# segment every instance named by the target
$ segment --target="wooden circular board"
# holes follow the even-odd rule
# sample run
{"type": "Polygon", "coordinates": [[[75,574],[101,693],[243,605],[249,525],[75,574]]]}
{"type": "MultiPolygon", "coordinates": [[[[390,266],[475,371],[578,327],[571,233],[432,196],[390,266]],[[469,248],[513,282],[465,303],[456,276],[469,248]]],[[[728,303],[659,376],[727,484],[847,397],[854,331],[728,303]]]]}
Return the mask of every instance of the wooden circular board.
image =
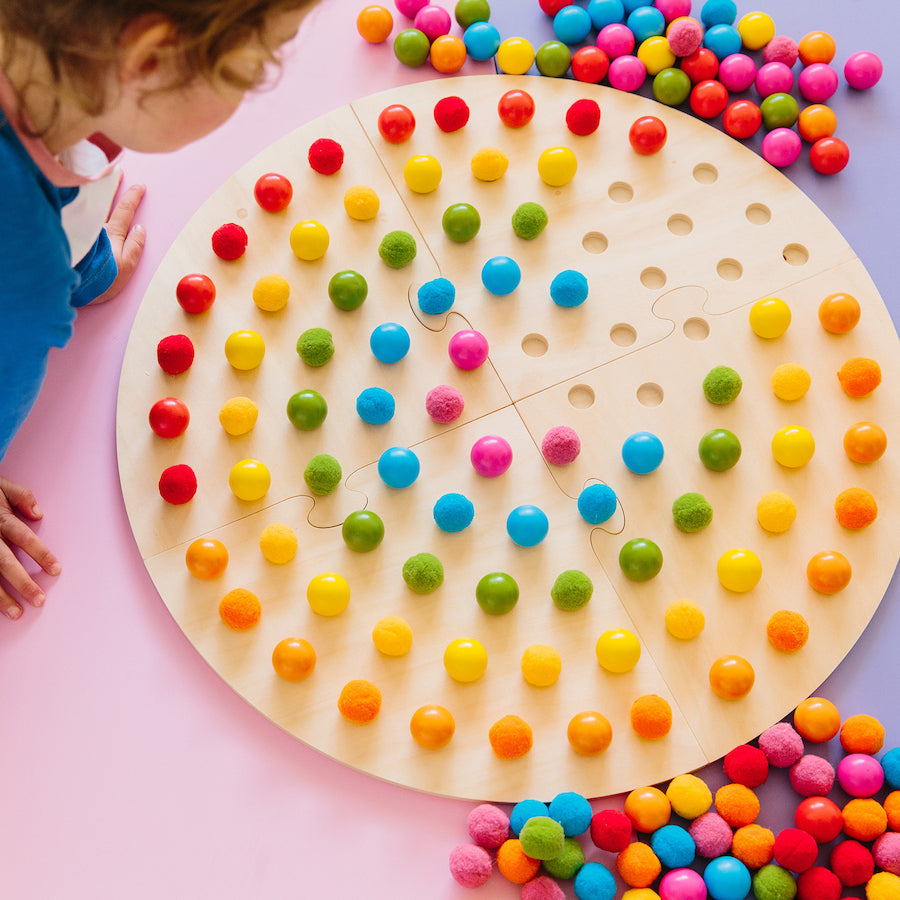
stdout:
{"type": "Polygon", "coordinates": [[[851,247],[807,197],[754,153],[700,121],[637,96],[564,80],[488,76],[428,82],[365,98],[295,130],[243,167],[201,207],[166,255],[139,309],[124,360],[117,410],[118,460],[126,508],[142,557],[166,605],[192,644],[231,687],[281,727],[337,760],[401,785],[462,798],[513,801],[574,789],[594,798],[653,783],[702,766],[757,735],[815,690],[851,648],[880,602],[896,565],[900,474],[895,447],[871,466],[852,463],[841,448],[844,430],[861,419],[879,423],[897,440],[898,339],[885,306],[851,247]],[[709,665],[723,654],[740,654],[755,667],[756,685],[744,700],[723,701],[709,688],[709,665]],[[747,594],[729,593],[716,580],[717,558],[734,546],[751,548],[763,562],[763,580],[747,594]],[[410,715],[428,703],[442,704],[456,717],[456,736],[442,751],[423,750],[409,736],[410,715]],[[490,655],[487,673],[472,685],[453,682],[441,663],[446,644],[463,636],[481,640],[490,655]],[[566,741],[567,722],[584,709],[600,711],[613,725],[613,743],[602,756],[579,756],[566,741]],[[611,627],[634,631],[643,646],[639,663],[626,674],[609,674],[596,662],[596,638],[611,627]],[[290,635],[309,639],[319,658],[314,674],[298,684],[279,679],[270,664],[274,645],[290,635]],[[806,561],[819,550],[839,550],[853,563],[853,579],[838,595],[817,594],[806,581],[806,561]],[[489,725],[508,713],[522,716],[534,730],[534,749],[520,760],[500,761],[488,745],[489,725]],[[630,705],[645,694],[659,694],[673,706],[673,728],[663,740],[643,741],[629,726],[630,705]],[[651,538],[665,555],[660,575],[642,584],[626,580],[617,563],[619,548],[632,537],[651,538]],[[802,469],[783,469],[771,457],[771,436],[785,425],[806,425],[816,438],[816,456],[802,469]],[[381,713],[369,726],[342,719],[336,701],[346,681],[373,680],[384,694],[381,713]],[[845,531],[834,518],[834,497],[854,485],[870,490],[880,504],[878,521],[862,532],[845,531]],[[735,431],[744,446],[741,461],[727,473],[710,472],[697,457],[698,438],[717,426],[735,431]],[[226,572],[211,583],[193,578],[185,568],[185,549],[198,536],[218,537],[231,554],[226,572]],[[337,617],[316,616],[305,599],[311,578],[338,572],[351,584],[351,604],[337,617]],[[777,609],[798,610],[810,624],[809,643],[795,655],[778,652],[767,642],[766,622],[777,609]],[[820,301],[838,290],[852,293],[862,304],[861,323],[846,336],[827,335],[816,318],[820,301]],[[235,587],[249,588],[262,600],[262,619],[250,632],[233,632],[218,619],[218,600],[235,587]],[[494,570],[510,573],[522,589],[516,609],[490,617],[475,602],[475,584],[494,570]],[[362,507],[384,519],[386,538],[373,553],[354,553],[340,539],[343,517],[362,507]],[[468,462],[471,445],[487,433],[505,436],[513,448],[513,465],[501,478],[481,478],[468,462]],[[537,504],[550,518],[550,534],[535,548],[516,547],[505,532],[506,516],[519,504],[537,504]],[[748,307],[767,295],[783,298],[793,310],[790,329],[775,341],[759,339],[748,326],[748,307]],[[869,397],[851,400],[840,388],[835,372],[854,355],[879,360],[885,383],[869,397]],[[633,475],[621,462],[622,441],[641,429],[655,433],[666,447],[662,465],[650,475],[633,475]],[[530,687],[520,672],[521,653],[535,643],[554,645],[563,658],[561,678],[549,688],[530,687]],[[610,523],[592,529],[577,513],[575,497],[592,480],[613,486],[620,506],[610,523]],[[230,467],[248,457],[267,464],[272,486],[259,502],[240,502],[227,487],[230,467]],[[452,333],[471,326],[490,341],[489,363],[470,373],[455,369],[445,349],[452,333]],[[378,455],[393,446],[413,448],[422,474],[410,488],[391,490],[377,476],[378,455]],[[769,490],[783,490],[797,501],[798,519],[784,535],[767,534],[757,523],[756,502],[769,490]],[[578,612],[561,612],[549,598],[554,579],[566,569],[583,569],[595,584],[591,602],[578,612]],[[688,491],[701,491],[715,508],[712,525],[696,535],[676,530],[670,511],[673,499],[688,491]],[[412,593],[400,575],[405,559],[426,550],[444,562],[445,583],[429,596],[412,593]],[[166,395],[183,399],[192,416],[185,435],[165,441],[147,427],[150,405],[166,395]],[[297,431],[284,413],[288,396],[311,387],[326,396],[329,417],[315,432],[297,431]],[[187,315],[174,300],[177,281],[189,272],[206,272],[218,287],[215,305],[203,315],[187,315]],[[239,373],[224,358],[225,337],[243,327],[259,331],[268,349],[258,369],[239,373]],[[399,659],[382,656],[372,643],[372,627],[385,615],[402,615],[414,633],[413,650],[399,659]],[[475,522],[462,533],[444,534],[432,521],[434,500],[454,490],[475,502],[475,522]],[[344,482],[331,496],[315,498],[305,487],[302,469],[316,453],[331,453],[343,464],[344,482]],[[571,425],[581,437],[582,453],[569,467],[550,467],[538,451],[542,436],[554,425],[571,425]],[[157,494],[158,475],[176,462],[192,465],[200,483],[195,498],[183,506],[168,505],[157,494]],[[331,245],[322,260],[303,263],[289,249],[289,229],[308,218],[326,225],[331,245]],[[369,333],[384,321],[402,324],[412,337],[408,357],[391,366],[369,352],[369,333]],[[523,271],[521,285],[507,297],[491,296],[480,283],[481,265],[496,254],[515,258],[523,271]],[[198,354],[187,373],[169,377],[156,364],[156,344],[172,332],[189,334],[198,354]],[[366,276],[369,298],[352,313],[335,309],[326,292],[331,275],[349,268],[366,276]],[[679,642],[664,627],[665,608],[682,597],[703,608],[707,626],[697,639],[679,642]],[[578,157],[578,174],[564,187],[550,188],[537,175],[537,157],[553,146],[568,146],[578,157]],[[283,567],[267,563],[257,545],[264,526],[287,523],[300,538],[297,556],[283,567]],[[282,214],[265,213],[252,199],[255,180],[269,170],[290,178],[294,200],[282,214]],[[632,121],[649,113],[665,120],[669,142],[655,157],[635,154],[626,137],[632,121]],[[259,404],[259,421],[248,435],[229,438],[216,419],[224,401],[243,394],[259,404]],[[475,205],[483,223],[475,240],[456,245],[442,233],[441,213],[457,201],[475,205]],[[324,367],[311,369],[294,352],[299,333],[317,325],[333,331],[337,353],[324,367]],[[377,114],[392,102],[408,105],[419,124],[408,143],[388,145],[376,129],[377,114]],[[736,368],[744,380],[741,396],[727,407],[706,402],[700,384],[719,363],[736,368]],[[425,413],[425,394],[440,383],[456,386],[466,399],[462,418],[437,426],[425,413]],[[365,425],[356,414],[355,397],[370,385],[391,391],[398,409],[386,426],[365,425]],[[790,361],[810,372],[813,386],[799,402],[783,403],[771,391],[772,370],[790,361]],[[550,301],[549,282],[564,268],[584,273],[591,289],[584,305],[567,310],[550,301]],[[415,195],[403,181],[403,165],[414,154],[432,154],[444,170],[434,193],[415,195]],[[416,305],[418,286],[441,275],[455,283],[456,303],[445,316],[427,316],[416,305]],[[292,295],[283,311],[262,313],[250,298],[256,279],[274,272],[289,279],[292,295]],[[501,94],[524,88],[536,99],[536,117],[522,129],[507,129],[496,114],[501,94]],[[211,252],[212,231],[231,220],[246,228],[250,245],[241,260],[224,263],[211,252]],[[414,235],[419,253],[408,267],[391,270],[376,253],[381,237],[397,229],[414,235]],[[522,241],[510,228],[511,213],[525,200],[543,204],[550,223],[538,240],[522,241]],[[565,110],[579,97],[595,97],[603,114],[597,133],[578,138],[565,127],[565,110]],[[337,175],[320,176],[307,165],[307,148],[321,136],[341,142],[346,160],[337,175]],[[435,101],[451,94],[465,98],[472,116],[463,130],[444,135],[432,121],[435,101]],[[360,183],[374,188],[382,203],[374,221],[352,221],[342,208],[345,189],[360,183]],[[509,158],[509,171],[495,183],[476,181],[469,160],[483,146],[499,147],[509,158]]]}

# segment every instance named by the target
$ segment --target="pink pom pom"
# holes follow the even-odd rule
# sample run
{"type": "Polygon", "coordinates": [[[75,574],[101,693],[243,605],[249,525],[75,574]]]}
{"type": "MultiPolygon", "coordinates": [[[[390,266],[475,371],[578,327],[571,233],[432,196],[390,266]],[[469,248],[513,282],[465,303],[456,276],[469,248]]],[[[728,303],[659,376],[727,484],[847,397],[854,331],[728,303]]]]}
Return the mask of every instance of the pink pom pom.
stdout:
{"type": "Polygon", "coordinates": [[[426,396],[426,410],[431,419],[440,424],[447,424],[459,418],[463,411],[465,403],[462,396],[458,390],[448,385],[441,385],[430,390],[426,396]]]}
{"type": "Polygon", "coordinates": [[[781,62],[792,68],[799,58],[799,51],[797,43],[789,37],[783,36],[777,36],[771,39],[763,50],[763,59],[765,63],[774,62],[781,62]]]}
{"type": "Polygon", "coordinates": [[[691,822],[689,832],[695,843],[697,854],[708,859],[713,859],[727,854],[731,848],[733,837],[732,829],[722,817],[714,812],[707,812],[691,822]]]}
{"type": "Polygon", "coordinates": [[[545,459],[552,465],[561,466],[567,465],[575,460],[580,453],[581,443],[577,433],[571,428],[567,426],[557,426],[549,430],[544,437],[541,446],[541,451],[545,459]]]}
{"type": "Polygon", "coordinates": [[[509,817],[504,811],[490,804],[482,804],[472,809],[467,818],[467,824],[469,835],[475,843],[482,847],[493,849],[503,844],[509,838],[509,817]]]}
{"type": "Polygon", "coordinates": [[[477,888],[486,883],[492,873],[492,859],[485,849],[474,844],[462,844],[454,848],[451,852],[449,861],[450,871],[454,879],[462,886],[468,888],[477,888]]]}
{"type": "Polygon", "coordinates": [[[565,900],[566,895],[563,889],[551,878],[545,875],[540,875],[523,885],[521,895],[521,900],[565,900]]]}
{"type": "Polygon", "coordinates": [[[669,25],[666,34],[670,50],[677,57],[683,57],[690,56],[701,46],[703,38],[703,28],[695,19],[685,16],[675,20],[669,25]]]}
{"type": "Polygon", "coordinates": [[[826,796],[833,786],[835,778],[835,771],[832,765],[824,758],[812,754],[808,754],[803,756],[789,768],[789,777],[791,784],[795,791],[804,797],[821,796],[826,796]]]}
{"type": "Polygon", "coordinates": [[[800,759],[803,754],[804,748],[802,738],[789,723],[781,722],[771,727],[761,734],[758,743],[772,766],[779,768],[787,768],[800,759]]]}

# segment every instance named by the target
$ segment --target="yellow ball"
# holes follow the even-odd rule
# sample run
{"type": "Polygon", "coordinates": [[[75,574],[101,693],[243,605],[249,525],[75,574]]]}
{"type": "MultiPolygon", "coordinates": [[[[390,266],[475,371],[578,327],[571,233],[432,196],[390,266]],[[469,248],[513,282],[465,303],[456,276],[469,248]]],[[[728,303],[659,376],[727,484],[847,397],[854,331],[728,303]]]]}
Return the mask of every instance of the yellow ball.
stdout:
{"type": "Polygon", "coordinates": [[[278,274],[270,274],[259,279],[254,286],[252,294],[253,299],[258,308],[264,311],[273,312],[281,310],[287,303],[290,292],[290,285],[284,277],[278,274]]]}
{"type": "Polygon", "coordinates": [[[734,548],[722,554],[717,563],[717,573],[720,583],[728,590],[738,593],[748,592],[756,586],[762,576],[762,564],[758,556],[750,550],[745,548],[734,548]]]}
{"type": "Polygon", "coordinates": [[[242,500],[250,502],[258,500],[265,496],[270,486],[271,478],[268,468],[262,463],[253,459],[244,459],[235,464],[229,472],[229,485],[235,496],[242,500]]]}
{"type": "Polygon", "coordinates": [[[229,335],[225,342],[224,352],[228,361],[233,368],[243,371],[249,371],[259,366],[265,356],[265,344],[262,337],[254,330],[240,330],[229,335]]]}
{"type": "Polygon", "coordinates": [[[539,687],[546,687],[555,683],[561,673],[561,656],[552,646],[536,644],[530,646],[524,651],[521,662],[521,669],[526,682],[531,685],[539,687]]]}
{"type": "Polygon", "coordinates": [[[775,35],[776,28],[773,19],[767,14],[760,12],[752,12],[743,16],[738,22],[736,27],[744,47],[750,50],[759,50],[766,46],[775,35]]]}
{"type": "Polygon", "coordinates": [[[219,420],[222,427],[229,435],[238,436],[245,434],[252,430],[258,418],[258,406],[249,398],[241,396],[229,399],[221,408],[219,412],[219,420]]]}
{"type": "Polygon", "coordinates": [[[325,226],[315,220],[308,220],[297,223],[291,230],[289,239],[292,252],[300,259],[306,261],[314,261],[322,258],[329,247],[329,234],[325,226]]]}
{"type": "Polygon", "coordinates": [[[759,337],[766,339],[775,339],[784,334],[791,322],[791,311],[789,307],[783,300],[773,297],[769,297],[760,300],[752,305],[749,315],[749,322],[752,329],[759,337]]]}
{"type": "Polygon", "coordinates": [[[624,673],[630,671],[637,663],[641,654],[640,644],[636,636],[631,632],[625,629],[618,628],[605,631],[599,638],[596,645],[596,655],[599,663],[606,670],[613,673],[624,673]]]}
{"type": "Polygon", "coordinates": [[[767,492],[757,503],[757,515],[760,526],[769,533],[780,534],[785,532],[792,526],[797,514],[797,509],[793,500],[785,493],[778,491],[767,492]]]}
{"type": "Polygon", "coordinates": [[[674,67],[677,58],[670,48],[667,38],[663,36],[651,36],[643,41],[639,46],[636,54],[647,70],[648,75],[654,76],[664,69],[674,67]]]}
{"type": "Polygon", "coordinates": [[[325,573],[314,577],[310,582],[307,589],[307,597],[309,605],[316,614],[327,617],[336,616],[345,610],[350,601],[350,587],[347,581],[341,575],[334,573],[325,573]]]}
{"type": "Polygon", "coordinates": [[[535,58],[535,51],[532,45],[528,40],[518,37],[511,37],[502,41],[496,53],[496,64],[503,74],[518,75],[525,74],[533,65],[535,58]]]}
{"type": "Polygon", "coordinates": [[[488,661],[487,651],[481,643],[474,639],[462,638],[451,641],[445,650],[443,659],[445,668],[451,678],[458,682],[469,683],[476,681],[483,675],[487,667],[488,661]]]}
{"type": "Polygon", "coordinates": [[[367,186],[357,185],[347,189],[344,196],[344,207],[347,214],[350,218],[359,221],[368,221],[375,218],[378,212],[380,205],[379,197],[373,189],[367,186]]]}
{"type": "Polygon", "coordinates": [[[406,162],[403,172],[405,181],[411,190],[419,194],[427,194],[432,192],[440,185],[442,174],[442,169],[438,160],[431,155],[415,155],[406,162]]]}
{"type": "Polygon", "coordinates": [[[697,637],[703,630],[705,626],[705,617],[701,608],[694,602],[687,600],[678,600],[668,606],[665,613],[665,622],[667,630],[672,636],[681,640],[691,640],[697,637]]]}
{"type": "Polygon", "coordinates": [[[774,457],[778,463],[788,468],[800,468],[806,465],[813,457],[815,450],[815,442],[813,436],[804,426],[787,426],[776,432],[772,439],[772,450],[774,457]]]}
{"type": "Polygon", "coordinates": [[[500,179],[507,170],[509,162],[507,156],[500,149],[493,147],[484,147],[475,153],[471,160],[471,169],[475,178],[484,182],[492,182],[500,179]]]}
{"type": "Polygon", "coordinates": [[[659,900],[660,895],[651,888],[633,888],[625,891],[622,895],[621,900],[659,900]]]}
{"type": "Polygon", "coordinates": [[[270,562],[277,565],[285,564],[293,559],[298,547],[298,540],[295,532],[289,526],[279,523],[274,523],[265,527],[259,539],[260,550],[265,558],[270,562]]]}
{"type": "Polygon", "coordinates": [[[411,627],[403,618],[396,616],[385,616],[376,623],[372,633],[373,642],[378,650],[383,654],[390,657],[401,657],[410,651],[413,641],[413,633],[411,627]]]}
{"type": "Polygon", "coordinates": [[[801,399],[807,392],[811,384],[811,377],[808,371],[798,364],[788,363],[777,367],[772,374],[772,386],[774,394],[781,400],[790,402],[801,399]]]}
{"type": "Polygon", "coordinates": [[[538,161],[538,171],[542,180],[551,187],[560,187],[570,182],[576,173],[577,167],[577,160],[574,153],[567,147],[553,147],[542,152],[538,161]]]}

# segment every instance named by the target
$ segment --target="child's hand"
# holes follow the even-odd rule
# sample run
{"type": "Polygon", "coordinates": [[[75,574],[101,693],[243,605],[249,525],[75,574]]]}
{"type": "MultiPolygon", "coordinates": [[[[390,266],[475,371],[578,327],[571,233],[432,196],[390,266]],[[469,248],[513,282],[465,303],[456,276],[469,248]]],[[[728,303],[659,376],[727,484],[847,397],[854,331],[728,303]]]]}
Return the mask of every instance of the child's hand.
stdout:
{"type": "Polygon", "coordinates": [[[132,185],[122,196],[112,210],[106,225],[106,229],[118,269],[118,274],[110,288],[92,302],[101,303],[111,299],[119,293],[131,277],[139,261],[144,248],[146,235],[142,224],[131,226],[136,212],[144,196],[146,189],[144,185],[132,185]]]}
{"type": "MultiPolygon", "coordinates": [[[[59,575],[60,563],[17,513],[33,522],[42,518],[42,514],[31,491],[0,476],[0,575],[6,584],[33,606],[38,607],[43,605],[45,598],[44,592],[28,574],[11,548],[18,547],[30,556],[48,575],[59,575]]],[[[14,621],[22,615],[22,606],[0,584],[0,612],[14,621]]]]}

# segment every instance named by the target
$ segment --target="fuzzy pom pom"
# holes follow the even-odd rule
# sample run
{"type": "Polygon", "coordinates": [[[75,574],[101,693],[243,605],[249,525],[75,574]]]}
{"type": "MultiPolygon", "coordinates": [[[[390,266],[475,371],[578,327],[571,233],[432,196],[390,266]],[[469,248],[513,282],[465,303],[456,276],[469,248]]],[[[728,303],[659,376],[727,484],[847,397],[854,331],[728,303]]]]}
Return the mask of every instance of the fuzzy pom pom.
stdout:
{"type": "Polygon", "coordinates": [[[803,754],[804,748],[802,739],[793,726],[785,722],[781,722],[769,728],[761,734],[758,741],[760,749],[764,752],[770,765],[779,768],[787,768],[799,760],[803,754]]]}
{"type": "Polygon", "coordinates": [[[486,883],[492,873],[492,861],[490,855],[481,847],[475,844],[460,844],[450,852],[449,865],[451,874],[457,883],[466,888],[477,888],[486,883]]]}
{"type": "Polygon", "coordinates": [[[774,36],[763,49],[763,59],[765,63],[776,62],[782,62],[790,68],[794,66],[799,57],[799,50],[798,45],[792,38],[785,36],[774,36]]]}
{"type": "Polygon", "coordinates": [[[574,134],[584,136],[591,134],[598,129],[601,117],[600,106],[592,99],[583,98],[574,102],[568,109],[566,113],[566,123],[569,130],[574,134]]]}
{"type": "Polygon", "coordinates": [[[339,171],[343,164],[344,158],[344,150],[338,142],[328,138],[322,138],[313,142],[308,151],[308,162],[312,169],[318,173],[326,175],[332,175],[339,171]]]}
{"type": "Polygon", "coordinates": [[[661,865],[660,861],[649,845],[639,841],[635,841],[622,850],[616,858],[616,870],[623,881],[631,887],[649,887],[661,872],[661,865]]]}
{"type": "Polygon", "coordinates": [[[791,786],[802,796],[807,797],[827,795],[833,786],[835,778],[835,770],[827,760],[819,756],[811,754],[806,754],[790,767],[789,776],[791,786]]]}
{"type": "Polygon", "coordinates": [[[751,745],[745,744],[735,748],[726,755],[723,762],[725,774],[735,783],[742,784],[750,788],[755,788],[765,783],[768,777],[769,767],[768,761],[763,751],[751,745]]]}
{"type": "Polygon", "coordinates": [[[296,351],[304,363],[312,367],[321,367],[331,359],[335,351],[332,333],[327,329],[319,327],[314,327],[304,331],[297,340],[296,351]]]}
{"type": "Polygon", "coordinates": [[[672,511],[674,523],[679,530],[688,533],[694,533],[703,530],[712,522],[713,514],[713,508],[703,495],[695,492],[690,492],[681,495],[673,502],[672,511]]]}
{"type": "Polygon", "coordinates": [[[521,895],[521,900],[565,900],[566,895],[564,890],[551,878],[545,875],[540,875],[523,885],[521,895]]]}
{"type": "Polygon", "coordinates": [[[311,458],[305,467],[303,477],[308,488],[316,495],[327,495],[334,491],[341,480],[342,474],[340,463],[333,456],[326,454],[318,454],[311,458]]]}
{"type": "Polygon", "coordinates": [[[885,728],[878,719],[866,714],[857,714],[849,717],[843,722],[840,732],[840,742],[843,749],[848,753],[860,753],[873,755],[879,752],[883,747],[885,735],[885,728]]]}
{"type": "Polygon", "coordinates": [[[818,854],[818,846],[814,838],[807,832],[797,828],[785,828],[776,835],[774,847],[774,860],[778,865],[795,873],[801,873],[812,867],[818,854]]]}
{"type": "Polygon", "coordinates": [[[244,253],[248,244],[248,237],[246,231],[239,225],[235,223],[226,223],[218,228],[213,234],[211,241],[213,251],[218,258],[227,261],[234,261],[241,257],[244,253]]]}
{"type": "Polygon", "coordinates": [[[162,338],[157,345],[157,356],[158,362],[163,371],[170,375],[180,374],[190,368],[195,356],[194,346],[189,337],[182,334],[175,334],[162,338]]]}
{"type": "Polygon", "coordinates": [[[713,859],[729,852],[733,839],[733,833],[731,828],[728,824],[717,812],[707,812],[694,820],[689,827],[689,832],[695,843],[698,855],[708,859],[713,859]]]}
{"type": "Polygon", "coordinates": [[[561,879],[573,879],[585,862],[584,851],[576,837],[565,837],[563,849],[557,856],[543,861],[543,866],[548,875],[561,879]]]}
{"type": "Polygon", "coordinates": [[[426,411],[433,421],[440,424],[447,424],[456,420],[461,416],[465,405],[463,397],[457,389],[447,385],[440,385],[427,392],[425,404],[426,411]]]}
{"type": "Polygon", "coordinates": [[[444,569],[439,559],[431,553],[424,552],[415,555],[407,559],[402,568],[402,577],[411,590],[419,594],[428,594],[440,587],[444,579],[444,569]]]}
{"type": "Polygon", "coordinates": [[[417,298],[419,307],[422,312],[429,315],[437,315],[445,313],[452,307],[455,300],[455,287],[448,279],[440,277],[424,283],[417,291],[417,298]]]}
{"type": "Polygon", "coordinates": [[[473,841],[481,847],[492,849],[499,847],[509,836],[509,816],[498,807],[491,804],[481,804],[470,811],[467,820],[468,833],[473,841]]]}
{"type": "Polygon", "coordinates": [[[874,841],[871,851],[876,864],[879,868],[900,876],[900,833],[891,831],[883,833],[874,841]]]}
{"type": "Polygon", "coordinates": [[[861,841],[872,841],[885,832],[888,826],[888,818],[884,807],[874,799],[866,798],[853,798],[842,808],[843,832],[850,838],[861,841]]]}
{"type": "Polygon", "coordinates": [[[196,493],[198,484],[196,476],[192,468],[184,463],[167,467],[161,474],[158,486],[161,497],[167,502],[174,505],[180,505],[186,503],[192,499],[196,493]]]}
{"type": "Polygon", "coordinates": [[[737,829],[734,834],[731,851],[732,855],[741,861],[750,869],[757,869],[769,863],[773,860],[775,836],[771,830],[756,824],[750,824],[737,829]]]}
{"type": "Polygon", "coordinates": [[[875,864],[871,852],[860,842],[853,840],[846,840],[834,845],[829,858],[829,867],[845,886],[852,887],[864,884],[873,876],[875,864]]]}
{"type": "Polygon", "coordinates": [[[558,575],[551,590],[551,598],[558,608],[568,611],[572,611],[583,608],[590,600],[593,592],[593,583],[587,575],[579,570],[568,570],[558,575]]]}
{"type": "Polygon", "coordinates": [[[389,392],[381,388],[372,387],[366,389],[359,394],[356,401],[356,407],[358,415],[364,422],[374,425],[383,425],[392,419],[395,411],[395,400],[389,392]]]}
{"type": "Polygon", "coordinates": [[[581,273],[574,270],[566,270],[557,274],[551,282],[550,291],[551,298],[556,305],[565,308],[573,308],[581,305],[588,298],[589,288],[587,278],[581,273]]]}
{"type": "Polygon", "coordinates": [[[701,46],[703,39],[703,27],[694,19],[686,16],[675,19],[669,26],[666,33],[669,48],[676,57],[686,57],[691,55],[701,46]]]}
{"type": "Polygon", "coordinates": [[[696,853],[696,845],[689,832],[680,826],[672,824],[667,824],[653,833],[651,837],[651,847],[662,865],[670,869],[688,867],[693,863],[696,853]]]}
{"type": "Polygon", "coordinates": [[[839,900],[842,896],[842,884],[836,875],[828,869],[822,866],[815,866],[800,874],[797,881],[798,892],[797,896],[798,900],[839,900]]]}
{"type": "Polygon", "coordinates": [[[720,365],[710,370],[704,378],[702,384],[702,388],[707,401],[717,405],[726,405],[734,401],[739,395],[742,389],[742,379],[738,372],[728,366],[720,365]]]}
{"type": "Polygon", "coordinates": [[[527,855],[534,859],[546,860],[555,858],[563,851],[565,833],[561,824],[548,816],[536,816],[529,819],[523,826],[520,832],[519,837],[522,849],[527,855]]]}
{"type": "Polygon", "coordinates": [[[551,465],[562,466],[570,464],[578,457],[581,449],[580,439],[575,431],[567,426],[556,426],[547,431],[541,443],[541,451],[543,456],[551,465]]]}
{"type": "Polygon", "coordinates": [[[865,886],[866,900],[900,900],[900,877],[888,872],[879,872],[874,874],[865,886]]]}
{"type": "Polygon", "coordinates": [[[549,804],[549,816],[562,825],[566,837],[572,837],[580,835],[587,831],[590,826],[593,815],[591,805],[583,795],[575,792],[560,792],[549,804]]]}
{"type": "Polygon", "coordinates": [[[467,124],[470,114],[470,108],[460,96],[448,96],[439,100],[435,105],[433,113],[435,122],[442,132],[449,133],[459,130],[467,124]]]}
{"type": "Polygon", "coordinates": [[[547,805],[540,801],[535,799],[526,799],[516,804],[510,814],[510,827],[514,835],[518,836],[526,822],[531,818],[537,816],[549,816],[549,811],[547,805]]]}
{"type": "Polygon", "coordinates": [[[453,533],[460,532],[470,525],[474,518],[474,506],[468,498],[458,493],[452,493],[441,496],[433,507],[433,517],[437,526],[444,532],[453,533]]]}
{"type": "Polygon", "coordinates": [[[597,812],[592,818],[590,828],[591,841],[600,849],[610,852],[620,852],[631,843],[633,831],[632,822],[623,811],[616,809],[607,809],[597,812]]]}
{"type": "Polygon", "coordinates": [[[540,861],[527,856],[524,852],[518,839],[513,838],[506,841],[498,848],[496,861],[499,872],[509,881],[516,884],[524,884],[536,876],[540,868],[540,861]]]}
{"type": "Polygon", "coordinates": [[[379,256],[389,267],[398,269],[404,267],[413,261],[417,251],[415,239],[407,231],[397,230],[385,235],[379,245],[378,250],[379,256]]]}
{"type": "Polygon", "coordinates": [[[674,812],[683,819],[693,820],[707,812],[712,804],[713,799],[711,791],[705,782],[697,776],[692,774],[683,774],[672,779],[666,791],[674,812]]]}
{"type": "Polygon", "coordinates": [[[618,501],[615,493],[612,488],[605,484],[593,483],[584,488],[579,495],[577,502],[577,508],[583,519],[589,524],[593,525],[600,524],[610,519],[617,509],[618,501]]]}
{"type": "Polygon", "coordinates": [[[519,237],[526,240],[532,240],[540,235],[548,223],[548,215],[545,209],[539,204],[532,202],[527,202],[520,205],[513,213],[511,222],[514,233],[519,237]]]}
{"type": "Polygon", "coordinates": [[[754,792],[748,787],[742,784],[730,784],[720,787],[715,793],[715,809],[733,829],[754,823],[760,812],[760,801],[754,792]]]}
{"type": "Polygon", "coordinates": [[[793,900],[797,891],[796,881],[791,873],[778,865],[771,864],[763,867],[755,873],[752,879],[753,894],[757,900],[793,900]]]}

